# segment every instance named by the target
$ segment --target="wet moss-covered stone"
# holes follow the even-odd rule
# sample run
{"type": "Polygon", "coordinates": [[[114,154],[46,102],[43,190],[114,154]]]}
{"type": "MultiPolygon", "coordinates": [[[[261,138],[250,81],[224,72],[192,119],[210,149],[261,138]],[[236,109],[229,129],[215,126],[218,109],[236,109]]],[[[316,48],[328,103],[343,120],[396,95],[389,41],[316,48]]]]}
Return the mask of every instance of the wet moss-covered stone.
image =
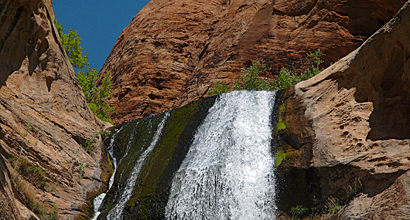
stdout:
{"type": "Polygon", "coordinates": [[[101,212],[99,219],[104,219],[110,209],[111,210],[118,202],[122,192],[129,178],[135,163],[138,159],[142,152],[148,148],[162,118],[163,114],[153,117],[149,117],[136,120],[120,125],[115,129],[121,129],[119,133],[115,136],[114,143],[114,156],[117,162],[117,171],[114,179],[114,183],[111,189],[107,194],[102,205],[101,212]]]}
{"type": "MultiPolygon", "coordinates": [[[[166,122],[159,140],[154,149],[148,156],[140,172],[130,199],[126,204],[122,214],[125,219],[164,219],[166,206],[172,182],[173,175],[179,168],[187,153],[192,142],[197,128],[206,116],[209,108],[213,105],[217,96],[207,98],[198,100],[180,108],[172,110],[166,122]]],[[[156,116],[135,120],[117,127],[122,130],[116,135],[115,142],[114,155],[120,163],[118,166],[114,184],[103,203],[99,219],[105,219],[108,213],[117,203],[124,187],[134,166],[142,152],[149,147],[160,122],[164,113],[156,116]]]]}

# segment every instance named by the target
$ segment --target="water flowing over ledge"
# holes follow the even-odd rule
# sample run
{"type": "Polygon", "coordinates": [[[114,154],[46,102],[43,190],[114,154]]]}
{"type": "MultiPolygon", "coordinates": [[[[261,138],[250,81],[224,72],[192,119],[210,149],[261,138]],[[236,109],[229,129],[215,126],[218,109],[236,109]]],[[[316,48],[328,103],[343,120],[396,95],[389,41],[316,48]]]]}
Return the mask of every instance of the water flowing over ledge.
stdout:
{"type": "MultiPolygon", "coordinates": [[[[121,132],[122,128],[119,129],[119,130],[114,133],[107,148],[109,154],[112,159],[112,161],[114,168],[113,174],[111,176],[109,182],[108,190],[106,191],[110,190],[113,184],[117,168],[117,163],[116,159],[113,155],[113,151],[114,143],[115,138],[118,133],[121,132]]],[[[100,214],[99,209],[106,195],[106,193],[103,193],[99,195],[94,199],[94,213],[95,213],[92,219],[93,220],[97,220],[97,219],[100,214]]]]}
{"type": "Polygon", "coordinates": [[[275,173],[273,150],[272,124],[276,119],[276,92],[258,91],[237,91],[199,100],[184,106],[159,115],[136,120],[118,126],[118,130],[109,144],[109,152],[115,164],[115,175],[113,183],[106,195],[99,197],[100,207],[95,209],[98,216],[93,219],[275,219],[276,206],[275,201],[275,173]]]}
{"type": "Polygon", "coordinates": [[[171,192],[166,209],[166,219],[275,219],[275,190],[274,161],[271,152],[272,127],[270,117],[274,103],[275,95],[271,92],[236,91],[221,95],[209,112],[203,123],[198,129],[193,143],[187,155],[180,168],[174,177],[171,192]]]}

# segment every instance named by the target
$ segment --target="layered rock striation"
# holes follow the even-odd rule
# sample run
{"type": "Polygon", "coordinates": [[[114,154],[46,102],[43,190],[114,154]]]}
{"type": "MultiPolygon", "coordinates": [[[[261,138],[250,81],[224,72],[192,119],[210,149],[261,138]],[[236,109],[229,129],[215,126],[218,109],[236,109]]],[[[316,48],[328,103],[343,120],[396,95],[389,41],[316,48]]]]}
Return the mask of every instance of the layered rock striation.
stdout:
{"type": "Polygon", "coordinates": [[[54,24],[54,14],[50,0],[9,0],[0,2],[0,144],[0,218],[13,219],[46,218],[73,219],[87,214],[87,198],[102,186],[102,179],[108,179],[107,171],[100,163],[106,156],[97,143],[91,144],[91,140],[98,141],[100,129],[104,126],[93,114],[88,107],[74,71],[63,48],[54,24]]]}
{"type": "MultiPolygon", "coordinates": [[[[341,219],[410,219],[408,210],[410,203],[409,190],[410,150],[410,131],[408,125],[410,118],[410,43],[409,39],[410,33],[410,2],[407,2],[394,18],[372,36],[359,48],[311,79],[298,84],[289,92],[285,103],[286,107],[285,120],[288,124],[288,131],[296,134],[304,145],[297,156],[287,159],[288,170],[284,173],[302,174],[303,178],[289,182],[296,186],[298,181],[310,187],[305,188],[307,200],[298,202],[305,203],[328,205],[330,200],[338,200],[347,205],[334,215],[341,219]],[[304,172],[290,167],[296,167],[306,170],[304,172]]],[[[283,208],[288,209],[299,201],[293,201],[293,204],[283,208]]]]}
{"type": "Polygon", "coordinates": [[[324,59],[326,65],[346,55],[359,46],[395,14],[403,4],[404,0],[395,1],[387,0],[377,1],[373,0],[369,1],[288,0],[259,0],[255,1],[241,0],[216,0],[198,1],[176,0],[153,0],[135,16],[129,26],[125,28],[117,41],[102,70],[109,71],[114,83],[113,97],[110,101],[116,108],[111,116],[117,124],[180,106],[205,95],[210,87],[217,81],[223,81],[229,84],[240,77],[242,68],[251,64],[251,60],[264,59],[272,69],[266,75],[272,79],[281,67],[286,67],[299,72],[307,66],[306,53],[320,48],[325,54],[324,59]]]}

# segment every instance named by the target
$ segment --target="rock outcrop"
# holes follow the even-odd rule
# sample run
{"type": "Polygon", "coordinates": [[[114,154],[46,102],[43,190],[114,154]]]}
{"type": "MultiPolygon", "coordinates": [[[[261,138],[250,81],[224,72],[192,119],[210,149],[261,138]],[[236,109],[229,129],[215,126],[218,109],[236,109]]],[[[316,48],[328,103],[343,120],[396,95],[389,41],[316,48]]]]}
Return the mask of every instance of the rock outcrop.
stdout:
{"type": "MultiPolygon", "coordinates": [[[[288,124],[287,130],[298,135],[304,145],[298,154],[284,161],[289,173],[303,173],[304,177],[291,183],[296,187],[298,181],[308,186],[306,196],[311,198],[309,203],[323,206],[337,200],[348,204],[336,214],[341,219],[409,219],[410,195],[409,187],[410,163],[410,98],[410,25],[410,1],[408,1],[394,18],[372,36],[359,48],[311,79],[297,84],[293,91],[288,92],[284,119],[288,124]]],[[[292,205],[284,207],[285,211],[298,203],[294,200],[292,205]]]]}
{"type": "Polygon", "coordinates": [[[104,124],[95,117],[88,107],[74,71],[62,47],[54,22],[54,14],[50,0],[8,0],[0,2],[0,148],[0,219],[31,219],[44,218],[72,219],[86,215],[88,211],[87,199],[102,186],[102,180],[108,178],[106,167],[101,165],[102,158],[106,159],[106,155],[97,144],[91,141],[99,141],[99,131],[104,124]]]}
{"type": "Polygon", "coordinates": [[[405,1],[379,0],[339,1],[317,0],[258,0],[254,1],[242,0],[216,0],[198,1],[176,0],[153,0],[135,16],[129,26],[124,29],[102,69],[103,72],[109,71],[114,83],[113,97],[110,101],[116,108],[111,117],[117,124],[180,106],[205,95],[210,87],[217,81],[223,81],[230,84],[241,76],[241,70],[255,59],[263,59],[273,68],[267,75],[272,78],[282,66],[299,71],[308,65],[305,53],[320,48],[324,53],[325,66],[348,54],[359,46],[395,14],[405,1]]]}

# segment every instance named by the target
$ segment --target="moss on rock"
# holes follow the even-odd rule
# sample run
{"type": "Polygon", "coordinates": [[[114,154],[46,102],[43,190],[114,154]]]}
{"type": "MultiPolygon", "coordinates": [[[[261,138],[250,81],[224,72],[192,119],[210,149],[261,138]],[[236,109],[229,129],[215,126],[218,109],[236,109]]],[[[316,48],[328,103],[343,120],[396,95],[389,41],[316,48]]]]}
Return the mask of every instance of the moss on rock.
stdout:
{"type": "MultiPolygon", "coordinates": [[[[198,100],[180,108],[172,110],[165,124],[160,139],[153,150],[147,157],[144,164],[141,169],[131,197],[125,206],[123,213],[124,219],[164,219],[165,210],[172,182],[173,175],[179,168],[192,142],[197,128],[206,116],[209,108],[213,105],[217,96],[207,98],[198,100]]],[[[124,187],[135,164],[142,152],[149,147],[160,122],[163,118],[163,114],[151,117],[139,119],[119,126],[122,130],[116,137],[115,141],[114,154],[118,161],[122,160],[118,167],[113,187],[107,194],[101,213],[100,218],[104,219],[110,209],[117,203],[120,192],[124,187]]]]}

